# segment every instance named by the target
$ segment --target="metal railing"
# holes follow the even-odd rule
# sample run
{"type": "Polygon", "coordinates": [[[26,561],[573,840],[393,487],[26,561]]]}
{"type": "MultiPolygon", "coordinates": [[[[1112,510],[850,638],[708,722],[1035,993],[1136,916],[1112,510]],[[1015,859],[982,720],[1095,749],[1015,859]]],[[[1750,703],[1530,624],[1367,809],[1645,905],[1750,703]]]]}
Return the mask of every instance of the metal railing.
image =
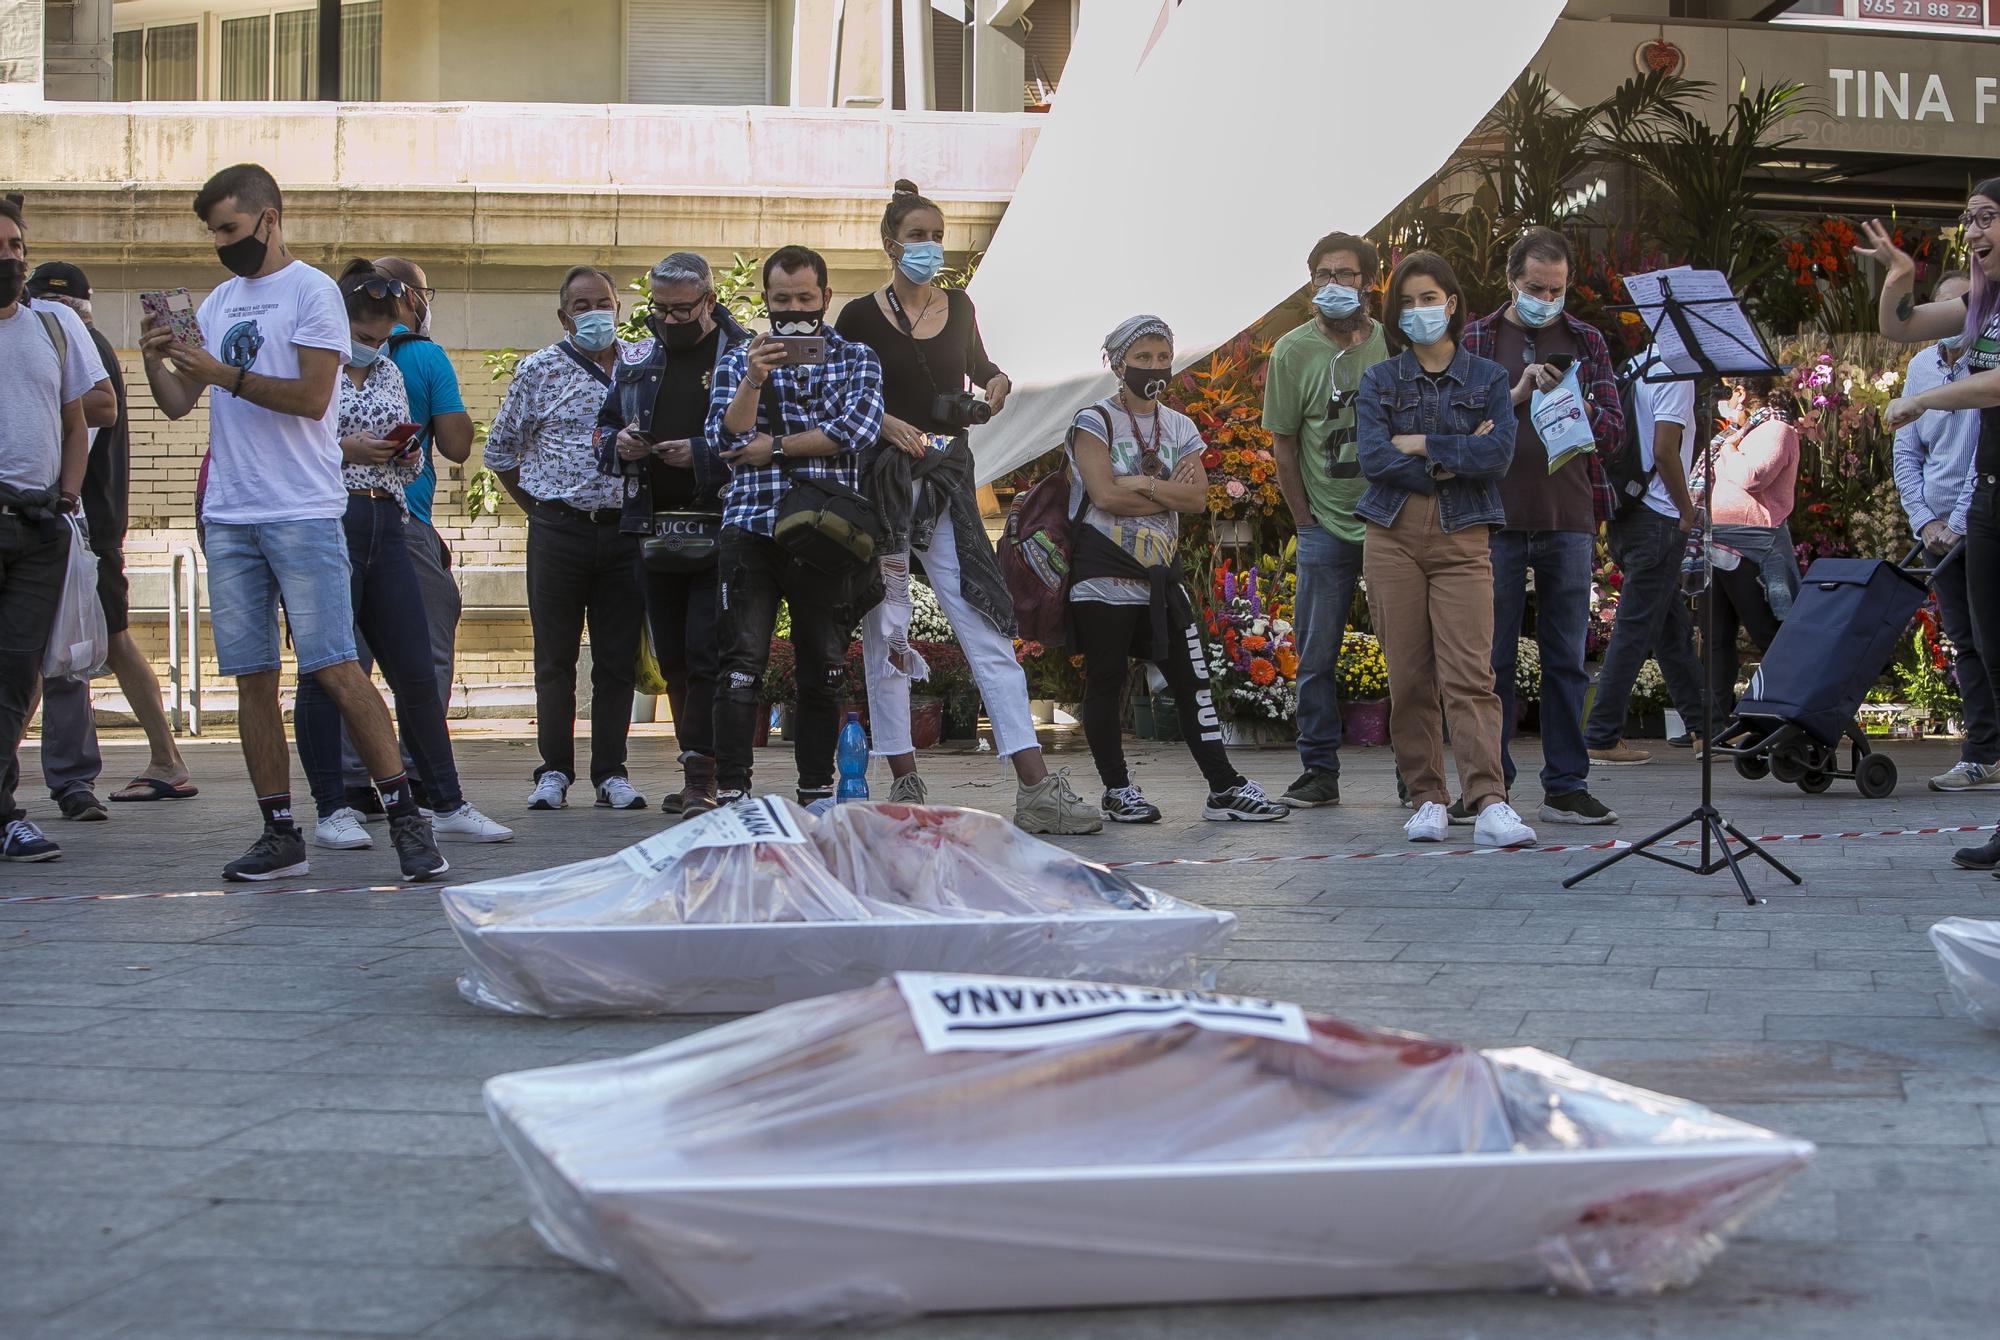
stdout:
{"type": "Polygon", "coordinates": [[[188,546],[176,546],[170,551],[169,614],[169,671],[172,690],[171,726],[174,733],[200,736],[201,686],[200,654],[198,634],[201,606],[201,558],[198,550],[188,546]]]}

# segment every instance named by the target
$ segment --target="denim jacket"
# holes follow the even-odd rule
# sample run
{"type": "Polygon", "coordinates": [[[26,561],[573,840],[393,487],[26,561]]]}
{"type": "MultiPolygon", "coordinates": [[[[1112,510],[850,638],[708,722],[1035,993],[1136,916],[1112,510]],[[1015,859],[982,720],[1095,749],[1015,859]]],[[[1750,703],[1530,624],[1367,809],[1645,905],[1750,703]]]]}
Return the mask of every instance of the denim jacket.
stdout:
{"type": "Polygon", "coordinates": [[[1442,528],[1449,533],[1474,525],[1499,526],[1505,520],[1497,483],[1509,470],[1515,446],[1516,415],[1506,374],[1500,365],[1459,348],[1441,380],[1435,382],[1423,372],[1412,350],[1406,350],[1365,370],[1357,399],[1357,446],[1360,469],[1370,484],[1354,510],[1362,519],[1386,527],[1392,525],[1409,493],[1437,495],[1442,528]],[[1391,444],[1392,436],[1423,433],[1429,458],[1404,455],[1391,444]],[[1473,435],[1482,421],[1493,423],[1487,435],[1473,435]],[[1440,479],[1435,472],[1449,472],[1452,478],[1440,479]]]}
{"type": "MultiPolygon", "coordinates": [[[[649,430],[667,355],[656,337],[647,337],[638,360],[619,363],[593,435],[599,473],[624,477],[625,492],[621,531],[649,534],[654,513],[647,462],[625,462],[616,453],[616,436],[622,427],[636,422],[649,430]]],[[[720,460],[720,445],[697,433],[693,443],[691,467],[696,481],[697,495],[690,510],[721,513],[721,495],[730,480],[729,467],[720,460]]],[[[733,348],[750,340],[750,335],[718,301],[712,315],[721,332],[716,351],[717,364],[733,348]]]]}

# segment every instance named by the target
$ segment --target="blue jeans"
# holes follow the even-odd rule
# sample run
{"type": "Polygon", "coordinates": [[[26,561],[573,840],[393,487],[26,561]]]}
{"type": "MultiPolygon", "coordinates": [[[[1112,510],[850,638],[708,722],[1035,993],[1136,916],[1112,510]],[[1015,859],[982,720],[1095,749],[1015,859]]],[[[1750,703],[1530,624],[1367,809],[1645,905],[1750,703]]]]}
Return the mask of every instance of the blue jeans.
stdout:
{"type": "MultiPolygon", "coordinates": [[[[395,500],[351,495],[344,525],[353,618],[377,658],[394,698],[400,731],[415,757],[424,785],[424,802],[441,814],[461,807],[463,799],[435,677],[428,618],[405,534],[404,512],[395,500]]],[[[340,711],[316,679],[301,668],[294,725],[300,756],[321,818],[344,805],[340,711]]]]}
{"type": "Polygon", "coordinates": [[[1541,738],[1545,762],[1540,776],[1546,796],[1561,796],[1585,789],[1589,767],[1581,720],[1588,679],[1584,664],[1592,578],[1593,536],[1584,533],[1499,531],[1491,535],[1495,621],[1492,659],[1501,707],[1504,776],[1511,790],[1517,770],[1507,747],[1514,733],[1516,663],[1526,598],[1526,575],[1533,570],[1537,598],[1536,639],[1541,665],[1541,738]]]}
{"type": "Polygon", "coordinates": [[[210,621],[221,676],[237,678],[280,669],[278,610],[281,601],[301,677],[356,657],[347,550],[342,523],[337,517],[268,523],[206,522],[202,527],[211,608],[210,621]]]}
{"type": "Polygon", "coordinates": [[[1296,556],[1295,637],[1299,660],[1297,672],[1297,746],[1304,768],[1337,776],[1340,770],[1339,752],[1342,736],[1338,680],[1338,662],[1351,605],[1362,570],[1363,545],[1343,540],[1316,525],[1298,530],[1296,556]]]}
{"type": "Polygon", "coordinates": [[[1687,538],[1675,521],[1642,504],[1614,523],[1609,536],[1610,552],[1622,575],[1614,629],[1600,672],[1586,737],[1588,748],[1609,749],[1623,736],[1633,683],[1649,655],[1658,661],[1671,698],[1690,732],[1703,731],[1704,672],[1692,646],[1692,627],[1686,601],[1680,590],[1680,565],[1687,538]]]}

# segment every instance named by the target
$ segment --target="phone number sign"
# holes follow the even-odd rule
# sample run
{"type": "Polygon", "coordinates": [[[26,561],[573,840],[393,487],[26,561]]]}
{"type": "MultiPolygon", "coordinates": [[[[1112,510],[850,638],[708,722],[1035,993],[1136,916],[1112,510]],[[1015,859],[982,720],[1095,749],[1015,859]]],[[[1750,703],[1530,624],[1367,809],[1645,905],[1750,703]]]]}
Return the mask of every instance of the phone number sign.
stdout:
{"type": "Polygon", "coordinates": [[[1946,24],[1980,28],[1989,26],[1988,0],[1858,0],[1858,18],[1871,21],[1935,25],[1946,24]]]}

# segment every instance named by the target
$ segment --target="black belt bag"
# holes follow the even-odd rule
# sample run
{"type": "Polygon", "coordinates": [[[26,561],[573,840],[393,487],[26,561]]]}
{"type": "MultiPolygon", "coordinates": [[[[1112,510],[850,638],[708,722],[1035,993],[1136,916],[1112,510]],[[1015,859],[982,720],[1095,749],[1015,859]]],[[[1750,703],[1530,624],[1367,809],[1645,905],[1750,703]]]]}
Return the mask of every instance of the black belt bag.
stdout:
{"type": "Polygon", "coordinates": [[[647,571],[665,574],[693,574],[713,570],[717,565],[722,524],[720,514],[698,512],[657,512],[653,515],[651,532],[642,543],[642,560],[647,571]]]}
{"type": "Polygon", "coordinates": [[[799,562],[831,575],[845,575],[875,558],[881,527],[875,504],[858,491],[834,480],[809,477],[794,477],[783,499],[773,531],[773,539],[799,562]]]}

